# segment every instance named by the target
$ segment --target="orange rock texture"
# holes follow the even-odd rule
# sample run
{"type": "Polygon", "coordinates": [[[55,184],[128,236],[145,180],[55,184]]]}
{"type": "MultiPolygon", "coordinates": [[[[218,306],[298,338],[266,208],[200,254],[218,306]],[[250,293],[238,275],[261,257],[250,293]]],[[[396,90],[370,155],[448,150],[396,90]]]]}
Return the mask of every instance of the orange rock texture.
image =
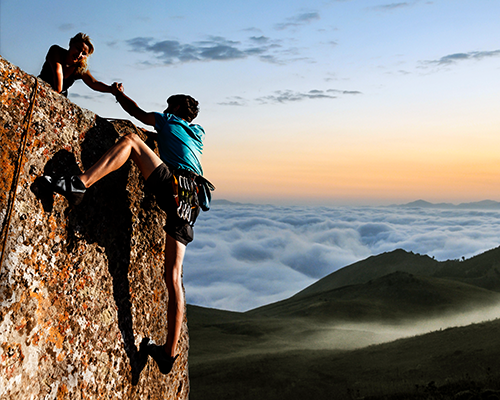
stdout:
{"type": "Polygon", "coordinates": [[[29,75],[0,57],[0,219],[2,226],[0,241],[0,399],[187,399],[189,392],[188,367],[188,333],[185,319],[178,349],[181,354],[169,375],[163,376],[152,359],[145,356],[139,345],[144,338],[151,338],[158,343],[165,342],[167,329],[166,317],[168,298],[163,280],[164,213],[158,208],[152,195],[144,190],[144,182],[137,168],[130,162],[92,186],[79,206],[71,208],[62,196],[47,193],[39,183],[41,174],[77,173],[88,168],[123,135],[135,130],[130,121],[109,121],[77,106],[41,81],[29,75]]]}

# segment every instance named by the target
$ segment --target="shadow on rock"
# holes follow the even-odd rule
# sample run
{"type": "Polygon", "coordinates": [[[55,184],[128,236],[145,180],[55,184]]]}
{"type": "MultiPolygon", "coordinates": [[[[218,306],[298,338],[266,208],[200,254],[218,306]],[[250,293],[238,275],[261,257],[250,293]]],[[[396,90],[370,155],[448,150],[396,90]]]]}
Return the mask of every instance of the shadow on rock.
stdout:
{"type": "MultiPolygon", "coordinates": [[[[66,150],[60,150],[47,162],[42,175],[51,176],[52,178],[60,176],[67,176],[81,174],[81,171],[76,161],[74,154],[73,154],[66,150]]],[[[46,213],[51,213],[53,209],[54,197],[54,193],[47,185],[45,180],[41,177],[37,177],[30,187],[31,190],[35,196],[41,203],[43,208],[46,213]]]]}
{"type": "MultiPolygon", "coordinates": [[[[135,345],[133,329],[131,296],[128,276],[131,248],[132,220],[129,195],[126,189],[130,168],[130,160],[121,168],[105,177],[88,189],[81,204],[67,209],[67,250],[70,254],[77,248],[79,240],[84,240],[88,243],[96,243],[104,249],[108,262],[108,267],[113,283],[113,295],[118,311],[118,324],[124,344],[125,350],[130,362],[132,377],[132,384],[136,385],[147,361],[147,355],[135,345]]],[[[119,136],[111,123],[97,117],[96,126],[87,132],[81,146],[82,150],[81,159],[85,170],[94,164],[116,141],[119,136]]],[[[71,153],[61,150],[46,165],[44,172],[49,175],[67,175],[80,173],[74,157],[71,153]]],[[[48,195],[40,183],[34,182],[32,190],[40,200],[46,212],[52,212],[53,195],[48,195]]]]}

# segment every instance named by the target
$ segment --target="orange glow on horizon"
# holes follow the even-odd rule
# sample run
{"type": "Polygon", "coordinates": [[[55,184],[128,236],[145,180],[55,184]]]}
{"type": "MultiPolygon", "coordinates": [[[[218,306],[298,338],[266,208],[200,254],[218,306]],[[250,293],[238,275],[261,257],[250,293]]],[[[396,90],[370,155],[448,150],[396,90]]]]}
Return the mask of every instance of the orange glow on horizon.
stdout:
{"type": "Polygon", "coordinates": [[[438,146],[425,149],[416,147],[411,151],[403,145],[384,148],[380,145],[369,145],[364,148],[324,149],[291,154],[284,152],[276,156],[268,152],[254,153],[246,157],[233,160],[222,154],[205,163],[206,170],[218,188],[215,197],[220,198],[251,199],[264,198],[280,200],[285,199],[329,201],[340,201],[344,199],[371,199],[390,202],[399,199],[411,201],[422,198],[431,201],[473,201],[489,199],[500,199],[500,157],[496,153],[497,145],[470,151],[471,146],[438,146]]]}

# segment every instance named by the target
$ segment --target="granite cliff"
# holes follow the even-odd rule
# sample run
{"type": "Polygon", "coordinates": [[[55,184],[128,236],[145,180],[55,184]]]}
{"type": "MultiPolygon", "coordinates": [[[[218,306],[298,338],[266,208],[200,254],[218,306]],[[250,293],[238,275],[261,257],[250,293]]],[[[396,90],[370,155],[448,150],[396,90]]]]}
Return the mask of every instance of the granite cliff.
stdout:
{"type": "Polygon", "coordinates": [[[137,168],[130,162],[89,189],[81,205],[71,208],[63,197],[44,192],[38,178],[43,174],[76,172],[86,169],[123,135],[135,129],[130,121],[109,121],[77,106],[42,82],[0,57],[0,220],[2,228],[0,239],[0,399],[187,399],[189,392],[187,353],[189,343],[186,319],[183,325],[180,344],[180,356],[169,376],[161,375],[155,363],[140,351],[140,342],[147,337],[162,343],[166,337],[166,314],[168,298],[162,276],[164,234],[162,227],[166,216],[157,206],[152,195],[144,190],[143,180],[137,168]]]}

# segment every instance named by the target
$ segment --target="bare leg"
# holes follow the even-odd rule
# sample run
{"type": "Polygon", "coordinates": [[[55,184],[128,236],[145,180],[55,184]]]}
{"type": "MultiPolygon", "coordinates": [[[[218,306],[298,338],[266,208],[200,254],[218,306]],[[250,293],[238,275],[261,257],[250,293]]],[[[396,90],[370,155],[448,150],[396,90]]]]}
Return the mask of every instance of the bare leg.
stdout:
{"type": "Polygon", "coordinates": [[[164,277],[169,295],[167,315],[168,329],[167,340],[164,347],[167,354],[174,358],[176,352],[176,346],[179,341],[184,314],[185,305],[184,302],[184,295],[182,287],[182,267],[186,246],[177,241],[167,234],[165,246],[165,268],[164,277]]]}
{"type": "Polygon", "coordinates": [[[101,157],[99,161],[90,168],[83,174],[79,176],[80,179],[87,188],[103,177],[119,168],[130,158],[136,163],[145,179],[162,163],[161,159],[142,141],[138,135],[132,133],[123,137],[101,157]]]}

